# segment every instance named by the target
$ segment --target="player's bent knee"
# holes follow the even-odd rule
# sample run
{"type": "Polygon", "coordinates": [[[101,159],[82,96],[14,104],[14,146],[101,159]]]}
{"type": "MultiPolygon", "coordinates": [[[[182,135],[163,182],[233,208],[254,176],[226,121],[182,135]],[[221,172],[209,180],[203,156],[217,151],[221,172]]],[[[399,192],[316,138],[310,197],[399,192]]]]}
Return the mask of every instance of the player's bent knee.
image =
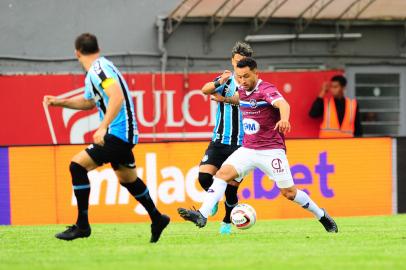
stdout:
{"type": "Polygon", "coordinates": [[[92,170],[98,167],[98,166],[92,159],[86,151],[81,151],[72,158],[71,161],[80,165],[86,169],[88,171],[92,170]]]}
{"type": "Polygon", "coordinates": [[[215,177],[227,181],[225,182],[229,182],[233,180],[238,177],[238,174],[236,170],[233,166],[229,165],[225,165],[220,168],[220,170],[216,173],[215,177]]]}
{"type": "Polygon", "coordinates": [[[85,168],[81,165],[73,161],[72,161],[69,166],[70,171],[73,179],[83,178],[84,173],[86,175],[88,171],[87,170],[86,168],[85,168]]]}
{"type": "Polygon", "coordinates": [[[239,186],[241,182],[238,182],[234,180],[231,181],[227,183],[231,186],[238,187],[239,187],[239,186]]]}
{"type": "Polygon", "coordinates": [[[199,168],[199,173],[207,173],[213,175],[215,175],[218,170],[219,170],[216,166],[208,164],[203,164],[205,165],[200,165],[199,168]]]}
{"type": "Polygon", "coordinates": [[[199,172],[198,178],[199,182],[202,187],[210,186],[211,185],[213,181],[212,178],[213,180],[213,175],[209,174],[210,173],[205,173],[199,172]]]}
{"type": "Polygon", "coordinates": [[[72,160],[71,158],[71,163],[74,163],[81,164],[81,159],[79,154],[75,154],[77,155],[73,156],[72,160]]]}

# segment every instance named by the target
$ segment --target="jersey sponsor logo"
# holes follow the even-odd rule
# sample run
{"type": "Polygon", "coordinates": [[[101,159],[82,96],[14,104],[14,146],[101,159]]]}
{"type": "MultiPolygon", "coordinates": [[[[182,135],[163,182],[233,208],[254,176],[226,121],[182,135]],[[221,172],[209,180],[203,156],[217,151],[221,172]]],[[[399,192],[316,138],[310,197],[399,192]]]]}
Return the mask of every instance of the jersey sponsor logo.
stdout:
{"type": "Polygon", "coordinates": [[[243,124],[244,132],[249,135],[252,135],[257,133],[260,129],[260,125],[256,120],[247,118],[243,120],[243,124]]]}
{"type": "Polygon", "coordinates": [[[243,111],[243,114],[246,115],[259,115],[261,112],[261,110],[256,110],[258,111],[243,111]]]}

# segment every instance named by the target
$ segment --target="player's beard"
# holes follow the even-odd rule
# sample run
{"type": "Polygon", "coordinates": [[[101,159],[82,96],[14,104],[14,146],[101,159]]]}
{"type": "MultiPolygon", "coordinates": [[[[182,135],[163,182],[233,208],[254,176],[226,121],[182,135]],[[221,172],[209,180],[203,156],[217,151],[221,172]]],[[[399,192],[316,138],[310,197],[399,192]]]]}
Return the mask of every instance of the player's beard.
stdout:
{"type": "Polygon", "coordinates": [[[252,92],[255,88],[255,84],[247,88],[245,88],[247,92],[252,92]]]}

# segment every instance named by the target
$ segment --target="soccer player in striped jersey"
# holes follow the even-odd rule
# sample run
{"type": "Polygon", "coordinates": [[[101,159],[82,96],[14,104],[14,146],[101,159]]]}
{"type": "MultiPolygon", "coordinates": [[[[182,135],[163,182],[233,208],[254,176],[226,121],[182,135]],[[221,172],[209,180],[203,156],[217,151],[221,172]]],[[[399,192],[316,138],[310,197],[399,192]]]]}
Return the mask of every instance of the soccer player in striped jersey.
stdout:
{"type": "MultiPolygon", "coordinates": [[[[226,159],[241,146],[244,134],[242,123],[242,116],[238,105],[234,105],[222,102],[218,104],[215,126],[213,133],[212,139],[201,161],[199,169],[199,182],[203,189],[208,191],[213,182],[213,177],[226,159]]],[[[238,86],[234,75],[231,71],[225,70],[222,75],[218,77],[212,82],[207,83],[202,87],[202,92],[207,95],[219,95],[225,98],[233,97],[236,91],[238,86]]],[[[239,182],[230,181],[225,192],[225,207],[226,213],[220,227],[220,234],[231,234],[231,224],[230,215],[231,211],[238,203],[237,191],[239,182]]],[[[233,48],[231,61],[234,68],[241,59],[252,56],[253,52],[249,45],[238,41],[233,48]]],[[[218,202],[212,210],[211,215],[215,215],[218,208],[218,202]]]]}
{"type": "Polygon", "coordinates": [[[87,173],[92,170],[106,163],[110,163],[122,186],[126,187],[131,195],[142,204],[147,211],[152,221],[150,242],[154,243],[158,241],[162,232],[170,222],[170,218],[160,213],[157,209],[144,182],[137,175],[132,148],[138,143],[138,132],[133,103],[128,86],[119,70],[108,60],[100,55],[97,39],[93,34],[85,33],[77,37],[75,42],[76,56],[87,73],[85,80],[85,90],[84,95],[67,99],[58,99],[53,96],[44,96],[44,103],[51,106],[57,106],[80,110],[87,110],[97,107],[100,115],[101,124],[93,136],[94,143],[73,157],[70,164],[70,168],[74,193],[77,200],[78,214],[76,223],[62,232],[55,235],[56,238],[63,240],[73,240],[77,238],[89,237],[91,233],[88,217],[89,194],[91,188],[87,173]]]}

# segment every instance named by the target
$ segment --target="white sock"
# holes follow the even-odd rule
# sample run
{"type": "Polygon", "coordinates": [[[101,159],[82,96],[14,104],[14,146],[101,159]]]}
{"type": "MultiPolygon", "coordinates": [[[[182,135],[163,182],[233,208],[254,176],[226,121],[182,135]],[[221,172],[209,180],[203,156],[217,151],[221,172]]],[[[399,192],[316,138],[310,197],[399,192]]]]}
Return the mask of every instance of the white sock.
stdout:
{"type": "Polygon", "coordinates": [[[227,182],[221,179],[214,177],[213,178],[213,183],[210,187],[206,193],[203,203],[200,209],[199,210],[202,215],[206,218],[208,217],[216,203],[221,199],[225,192],[227,186],[227,182]]]}
{"type": "Polygon", "coordinates": [[[319,219],[324,216],[324,211],[315,204],[312,200],[306,193],[301,190],[298,189],[296,195],[293,201],[297,203],[305,209],[313,213],[317,219],[319,219]]]}

